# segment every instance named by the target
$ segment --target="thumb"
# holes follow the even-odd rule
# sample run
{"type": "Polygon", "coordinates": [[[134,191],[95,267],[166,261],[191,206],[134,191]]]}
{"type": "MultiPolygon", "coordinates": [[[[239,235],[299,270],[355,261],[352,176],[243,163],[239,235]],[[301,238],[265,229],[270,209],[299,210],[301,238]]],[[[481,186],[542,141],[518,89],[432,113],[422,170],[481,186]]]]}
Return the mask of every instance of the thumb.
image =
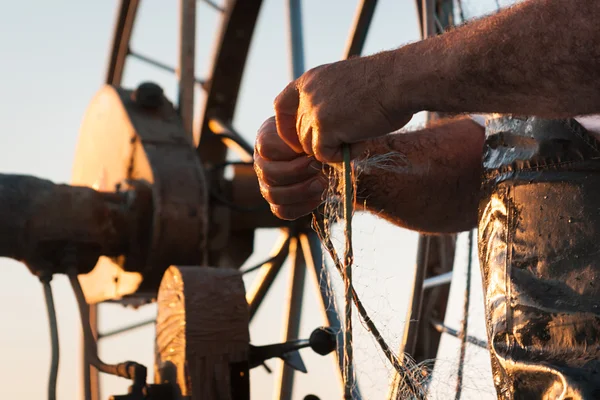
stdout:
{"type": "Polygon", "coordinates": [[[296,127],[297,115],[299,104],[299,92],[295,81],[293,81],[278,95],[274,102],[275,116],[278,135],[288,146],[298,153],[303,153],[303,149],[300,143],[296,127]]]}

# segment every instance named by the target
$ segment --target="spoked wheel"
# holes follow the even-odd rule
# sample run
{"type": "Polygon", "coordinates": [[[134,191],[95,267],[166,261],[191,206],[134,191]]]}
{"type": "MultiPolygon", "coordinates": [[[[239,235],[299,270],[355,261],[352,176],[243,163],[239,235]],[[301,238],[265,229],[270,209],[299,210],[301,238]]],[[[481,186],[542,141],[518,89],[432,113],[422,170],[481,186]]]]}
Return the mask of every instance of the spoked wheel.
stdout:
{"type": "MultiPolygon", "coordinates": [[[[84,123],[75,169],[74,182],[108,190],[132,179],[142,179],[151,183],[182,179],[177,183],[154,188],[155,200],[159,189],[165,213],[177,213],[175,206],[199,204],[187,217],[176,220],[186,225],[181,231],[161,219],[165,215],[155,213],[155,217],[172,237],[167,241],[171,247],[164,251],[170,264],[176,264],[178,242],[195,229],[202,230],[202,256],[197,265],[239,270],[253,251],[255,230],[259,228],[279,228],[282,234],[269,259],[258,267],[258,276],[246,291],[249,321],[253,319],[287,259],[291,260],[291,276],[285,306],[283,341],[298,340],[306,270],[313,276],[326,325],[339,335],[341,331],[340,319],[330,292],[329,272],[322,262],[321,246],[307,219],[290,224],[274,219],[260,196],[251,164],[253,148],[233,126],[237,100],[253,34],[262,4],[260,0],[230,0],[225,2],[180,0],[180,24],[177,66],[171,66],[135,50],[132,36],[139,13],[141,0],[122,0],[119,7],[105,87],[95,101],[102,108],[109,101],[120,101],[124,106],[110,112],[105,108],[92,110],[86,118],[92,127],[96,118],[126,114],[126,130],[120,123],[109,124],[96,132],[84,123]],[[132,100],[147,115],[155,115],[155,100],[163,96],[162,88],[145,82],[147,77],[137,75],[128,89],[121,88],[131,59],[174,75],[177,86],[174,107],[178,115],[177,122],[170,114],[162,117],[161,124],[153,123],[143,135],[139,134],[145,116],[135,123],[134,112],[126,108],[132,100]],[[218,28],[212,34],[214,51],[207,77],[196,77],[196,48],[211,41],[196,33],[196,9],[214,13],[218,28]],[[181,129],[188,142],[197,146],[194,156],[185,149],[184,138],[172,136],[168,145],[163,142],[170,129],[181,129]],[[151,157],[162,157],[178,145],[182,148],[169,156],[177,168],[166,165],[157,169],[151,157]],[[180,188],[189,186],[188,182],[195,182],[195,194],[180,188]],[[100,146],[99,131],[111,133],[100,146]],[[228,157],[230,149],[241,161],[232,162],[228,157]],[[233,167],[233,178],[226,176],[227,167],[233,167]],[[193,173],[182,172],[187,165],[192,165],[193,173]],[[178,195],[166,195],[164,190],[175,191],[178,195]],[[181,159],[196,159],[185,165],[181,159]],[[105,158],[110,153],[118,155],[112,159],[105,158]],[[133,139],[130,130],[139,132],[133,139]]],[[[156,300],[160,279],[183,280],[188,270],[169,270],[163,279],[164,270],[125,272],[112,264],[115,260],[104,260],[105,268],[94,270],[90,276],[81,278],[91,310],[92,326],[96,324],[97,305],[106,300],[139,305],[156,300]]],[[[448,281],[451,273],[454,242],[452,238],[422,238],[415,296],[407,320],[431,321],[432,316],[443,323],[448,291],[432,289],[448,281]],[[431,300],[424,304],[421,300],[423,290],[434,290],[431,300]]],[[[304,72],[304,56],[300,0],[289,0],[287,13],[293,79],[304,72]]],[[[403,349],[422,354],[417,358],[436,356],[440,333],[431,323],[417,325],[411,324],[405,334],[403,349]]],[[[377,1],[361,0],[359,4],[344,54],[347,58],[361,53],[377,1]]],[[[275,390],[277,399],[291,399],[296,362],[288,358],[279,370],[275,390]]],[[[100,400],[97,371],[86,367],[84,371],[86,398],[100,400]]],[[[335,361],[337,372],[341,377],[342,340],[338,340],[335,361]]],[[[360,385],[355,385],[353,399],[361,399],[360,385]]],[[[177,378],[185,395],[187,377],[177,378]]]]}

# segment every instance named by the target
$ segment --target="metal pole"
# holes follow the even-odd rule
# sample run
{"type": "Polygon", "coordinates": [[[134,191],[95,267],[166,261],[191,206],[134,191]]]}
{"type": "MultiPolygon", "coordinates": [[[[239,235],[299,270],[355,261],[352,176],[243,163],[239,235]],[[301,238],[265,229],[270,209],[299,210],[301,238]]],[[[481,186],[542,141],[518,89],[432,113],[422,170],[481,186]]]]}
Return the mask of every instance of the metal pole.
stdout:
{"type": "Polygon", "coordinates": [[[290,49],[291,65],[292,79],[296,79],[302,75],[305,71],[303,36],[302,23],[301,0],[288,0],[288,6],[289,38],[290,49]]]}
{"type": "Polygon", "coordinates": [[[180,0],[180,31],[179,64],[178,72],[179,78],[179,87],[178,106],[183,125],[190,138],[193,136],[194,99],[195,73],[195,47],[196,25],[196,0],[180,0]]]}
{"type": "MultiPolygon", "coordinates": [[[[284,329],[283,342],[297,339],[299,335],[303,296],[306,271],[306,265],[303,254],[299,246],[298,237],[293,237],[290,243],[290,253],[292,260],[292,264],[290,273],[289,288],[287,302],[287,312],[284,319],[284,329]]],[[[294,378],[294,370],[281,361],[281,366],[279,370],[278,385],[275,390],[275,400],[291,400],[294,378]]]]}
{"type": "Polygon", "coordinates": [[[277,256],[272,261],[265,263],[259,271],[259,276],[256,277],[250,289],[247,290],[246,297],[249,307],[250,321],[252,320],[272,284],[280,270],[288,255],[290,242],[289,234],[283,235],[282,236],[271,253],[271,257],[277,256]]]}
{"type": "Polygon", "coordinates": [[[349,35],[343,55],[344,59],[361,55],[375,10],[377,4],[377,0],[361,0],[361,1],[357,8],[350,35],[349,35]]]}
{"type": "MultiPolygon", "coordinates": [[[[337,336],[337,346],[335,354],[335,360],[340,386],[343,384],[343,346],[342,325],[333,294],[329,272],[323,261],[321,244],[317,236],[314,232],[302,233],[299,238],[307,268],[310,272],[314,284],[318,289],[321,308],[329,327],[335,331],[337,336]]],[[[363,399],[357,384],[353,389],[352,399],[357,400],[363,399]]]]}
{"type": "MultiPolygon", "coordinates": [[[[300,323],[306,266],[302,253],[299,249],[298,237],[294,237],[290,243],[290,253],[293,257],[293,263],[290,278],[290,289],[289,293],[287,315],[285,321],[284,341],[295,339],[299,336],[300,323]]],[[[305,72],[301,4],[301,0],[288,0],[288,7],[287,7],[289,30],[290,61],[291,67],[292,79],[296,79],[305,72]]],[[[290,400],[292,395],[294,372],[291,368],[282,363],[279,376],[276,381],[275,396],[275,400],[290,400]]]]}
{"type": "MultiPolygon", "coordinates": [[[[90,364],[89,356],[86,349],[85,341],[82,340],[82,364],[84,381],[83,394],[85,400],[100,400],[99,374],[96,368],[90,364]]],[[[97,337],[98,327],[98,318],[99,314],[98,305],[93,304],[89,305],[89,319],[92,332],[96,338],[97,337]]]]}

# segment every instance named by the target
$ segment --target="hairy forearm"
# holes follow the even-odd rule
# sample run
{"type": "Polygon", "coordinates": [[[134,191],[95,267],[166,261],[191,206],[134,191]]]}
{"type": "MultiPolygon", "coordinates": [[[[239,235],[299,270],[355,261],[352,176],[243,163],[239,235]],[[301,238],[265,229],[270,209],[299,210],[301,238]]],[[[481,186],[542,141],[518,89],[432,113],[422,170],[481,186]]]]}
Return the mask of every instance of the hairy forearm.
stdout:
{"type": "Polygon", "coordinates": [[[597,23],[600,16],[600,0],[530,0],[491,16],[466,24],[440,36],[406,46],[381,56],[379,60],[393,69],[396,85],[389,96],[403,96],[404,99],[393,98],[391,104],[405,104],[414,111],[505,113],[559,118],[600,112],[600,30],[597,23]]]}
{"type": "Polygon", "coordinates": [[[381,159],[373,163],[363,161],[358,163],[365,165],[365,170],[358,175],[357,200],[358,205],[402,227],[428,233],[443,233],[465,231],[476,225],[479,196],[484,129],[469,119],[462,118],[445,121],[417,132],[393,134],[373,140],[369,144],[369,157],[373,160],[381,159]]]}

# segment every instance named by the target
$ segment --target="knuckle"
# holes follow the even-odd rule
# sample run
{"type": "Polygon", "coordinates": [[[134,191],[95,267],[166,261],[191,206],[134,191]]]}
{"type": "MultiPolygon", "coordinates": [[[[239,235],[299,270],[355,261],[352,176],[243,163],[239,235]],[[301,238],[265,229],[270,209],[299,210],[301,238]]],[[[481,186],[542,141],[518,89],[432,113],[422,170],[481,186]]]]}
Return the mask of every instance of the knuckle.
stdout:
{"type": "Polygon", "coordinates": [[[294,208],[290,207],[275,205],[271,207],[272,212],[277,216],[282,219],[287,220],[292,220],[296,219],[300,216],[294,208]]]}

